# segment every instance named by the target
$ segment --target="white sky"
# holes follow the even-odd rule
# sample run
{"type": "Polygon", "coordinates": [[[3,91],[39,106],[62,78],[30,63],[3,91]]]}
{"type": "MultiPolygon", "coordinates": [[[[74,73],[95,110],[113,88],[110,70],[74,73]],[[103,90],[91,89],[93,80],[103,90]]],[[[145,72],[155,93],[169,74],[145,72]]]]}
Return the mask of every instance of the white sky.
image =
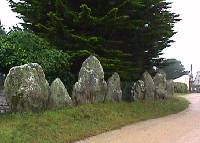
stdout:
{"type": "Polygon", "coordinates": [[[0,0],[0,19],[2,24],[6,29],[7,30],[10,28],[8,27],[17,26],[15,25],[21,22],[21,20],[16,17],[18,15],[10,10],[12,9],[10,8],[8,3],[7,0],[0,0]]]}
{"type": "Polygon", "coordinates": [[[169,1],[173,1],[172,10],[174,12],[180,14],[180,19],[181,17],[182,21],[176,24],[175,30],[178,32],[172,39],[176,41],[176,42],[172,44],[172,46],[168,48],[163,51],[165,53],[164,56],[166,58],[175,58],[179,60],[180,60],[187,70],[190,70],[190,64],[193,64],[193,74],[197,74],[195,73],[200,70],[200,42],[200,35],[199,37],[200,31],[200,16],[199,18],[200,11],[199,7],[200,3],[200,0],[189,0],[191,1],[183,0],[171,0],[169,1]]]}
{"type": "MultiPolygon", "coordinates": [[[[176,24],[175,30],[178,32],[172,39],[176,41],[176,42],[172,44],[172,46],[164,50],[164,55],[161,57],[170,58],[175,58],[181,61],[184,66],[185,66],[186,70],[190,70],[190,64],[193,64],[193,68],[194,74],[199,70],[200,70],[200,52],[199,48],[198,50],[198,45],[200,48],[200,16],[199,18],[200,11],[199,7],[200,3],[200,0],[190,0],[190,3],[186,0],[167,0],[169,1],[173,1],[172,10],[172,11],[181,15],[181,17],[182,21],[176,24]]],[[[16,19],[17,14],[12,12],[10,9],[6,0],[0,0],[0,19],[2,23],[6,28],[8,31],[8,27],[15,25],[21,21],[17,17],[16,19]]]]}

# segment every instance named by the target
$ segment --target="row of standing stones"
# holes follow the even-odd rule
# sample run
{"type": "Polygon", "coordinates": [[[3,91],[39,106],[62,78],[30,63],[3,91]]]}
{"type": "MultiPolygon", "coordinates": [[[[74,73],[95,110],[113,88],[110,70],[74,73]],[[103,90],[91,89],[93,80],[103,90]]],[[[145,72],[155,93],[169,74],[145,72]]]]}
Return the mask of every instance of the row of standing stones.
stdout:
{"type": "MultiPolygon", "coordinates": [[[[115,73],[108,79],[107,83],[104,79],[104,72],[99,60],[95,56],[91,56],[84,61],[80,70],[78,80],[75,84],[73,88],[72,96],[70,97],[67,90],[62,82],[59,78],[55,79],[50,86],[46,79],[42,68],[39,64],[35,63],[27,64],[11,68],[5,80],[4,85],[5,97],[11,111],[16,112],[25,112],[29,111],[36,112],[43,110],[50,109],[56,109],[68,106],[90,103],[102,102],[109,101],[114,101],[118,102],[122,100],[122,92],[120,82],[120,78],[118,74],[119,73],[115,73]]],[[[141,100],[145,100],[164,99],[168,97],[173,95],[173,89],[174,89],[172,81],[166,81],[166,77],[164,73],[157,73],[153,80],[148,72],[143,73],[143,79],[136,82],[132,88],[132,92],[131,96],[134,101],[141,100]]]]}

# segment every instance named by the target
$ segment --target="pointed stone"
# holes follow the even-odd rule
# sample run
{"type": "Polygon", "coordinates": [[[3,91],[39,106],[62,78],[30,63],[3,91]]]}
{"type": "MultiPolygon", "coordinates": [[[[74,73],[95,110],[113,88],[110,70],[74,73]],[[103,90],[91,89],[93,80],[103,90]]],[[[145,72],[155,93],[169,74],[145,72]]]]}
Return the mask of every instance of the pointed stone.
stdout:
{"type": "Polygon", "coordinates": [[[156,99],[155,94],[155,87],[154,82],[151,76],[148,72],[144,72],[143,74],[143,78],[145,91],[145,99],[150,100],[156,99]]]}
{"type": "Polygon", "coordinates": [[[56,109],[68,106],[72,106],[72,101],[70,96],[69,95],[67,90],[62,82],[58,77],[57,79],[55,79],[52,83],[50,87],[50,93],[48,107],[52,109],[56,109]]]}
{"type": "Polygon", "coordinates": [[[120,77],[118,73],[114,73],[108,80],[108,89],[106,99],[106,101],[121,101],[122,99],[122,93],[121,86],[120,77]]]}
{"type": "Polygon", "coordinates": [[[99,102],[103,102],[105,99],[107,89],[107,85],[104,79],[104,72],[99,60],[94,56],[90,56],[90,57],[86,59],[83,63],[81,68],[79,74],[78,82],[76,82],[73,88],[73,92],[72,96],[75,103],[78,104],[90,103],[99,102]]]}

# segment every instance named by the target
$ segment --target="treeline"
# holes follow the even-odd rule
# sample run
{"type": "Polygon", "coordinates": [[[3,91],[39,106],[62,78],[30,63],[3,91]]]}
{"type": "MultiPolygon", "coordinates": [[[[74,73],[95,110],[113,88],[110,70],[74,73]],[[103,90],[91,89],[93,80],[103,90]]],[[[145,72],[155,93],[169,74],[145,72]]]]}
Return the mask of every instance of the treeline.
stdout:
{"type": "MultiPolygon", "coordinates": [[[[20,0],[20,2],[16,2],[13,0],[9,0],[12,10],[18,13],[25,23],[22,23],[23,31],[27,31],[34,36],[28,36],[31,37],[38,38],[45,41],[50,49],[57,52],[62,52],[67,58],[56,58],[45,54],[40,56],[49,60],[42,60],[39,62],[45,62],[41,65],[52,63],[61,63],[62,66],[55,68],[55,66],[51,66],[55,71],[49,75],[50,79],[56,73],[62,79],[64,68],[68,71],[66,76],[69,78],[69,81],[74,81],[77,77],[82,62],[91,54],[95,55],[100,59],[105,71],[106,78],[110,76],[113,72],[118,72],[122,80],[127,81],[137,80],[145,70],[152,71],[154,66],[158,66],[162,60],[158,57],[162,54],[162,50],[169,46],[172,41],[170,38],[175,34],[173,28],[175,23],[179,21],[178,15],[170,11],[170,3],[163,0],[81,0],[20,0]]],[[[27,38],[21,38],[16,44],[15,48],[20,45],[19,42],[24,42],[27,38]]],[[[18,32],[16,37],[12,35],[8,34],[12,38],[20,37],[23,32],[18,32]]],[[[23,62],[36,62],[35,58],[28,58],[30,59],[23,62]]],[[[29,49],[29,42],[27,42],[27,48],[24,44],[25,51],[29,49]]],[[[38,48],[45,47],[36,42],[38,48]]],[[[30,55],[28,54],[24,57],[20,57],[20,59],[26,58],[30,55]]],[[[35,46],[31,45],[34,51],[35,46]]],[[[16,60],[11,57],[11,61],[16,60]]]]}

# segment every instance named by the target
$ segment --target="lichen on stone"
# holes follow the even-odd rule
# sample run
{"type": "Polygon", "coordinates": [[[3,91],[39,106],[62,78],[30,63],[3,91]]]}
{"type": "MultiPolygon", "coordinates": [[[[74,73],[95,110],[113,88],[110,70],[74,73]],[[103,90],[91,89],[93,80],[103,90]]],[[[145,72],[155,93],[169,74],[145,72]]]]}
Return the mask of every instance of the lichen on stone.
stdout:
{"type": "Polygon", "coordinates": [[[6,99],[7,99],[8,103],[11,107],[12,112],[13,111],[31,111],[36,112],[45,109],[47,104],[49,93],[49,85],[46,79],[45,80],[45,75],[42,68],[39,64],[35,63],[29,63],[31,64],[27,64],[20,66],[18,66],[11,68],[6,78],[4,83],[6,99]]]}
{"type": "Polygon", "coordinates": [[[108,88],[106,97],[106,101],[121,101],[122,99],[122,95],[121,84],[120,77],[118,73],[115,73],[109,78],[107,84],[108,82],[108,88]]]}
{"type": "Polygon", "coordinates": [[[72,106],[72,101],[70,96],[69,95],[67,90],[62,82],[59,78],[56,78],[52,83],[50,87],[50,93],[48,107],[52,109],[56,109],[68,106],[72,106]]]}
{"type": "Polygon", "coordinates": [[[79,73],[78,82],[76,82],[73,88],[73,92],[72,97],[76,104],[90,103],[99,102],[103,102],[106,95],[107,85],[107,84],[104,79],[104,74],[103,69],[101,65],[99,60],[94,56],[90,56],[90,57],[86,59],[83,63],[79,73]]]}

